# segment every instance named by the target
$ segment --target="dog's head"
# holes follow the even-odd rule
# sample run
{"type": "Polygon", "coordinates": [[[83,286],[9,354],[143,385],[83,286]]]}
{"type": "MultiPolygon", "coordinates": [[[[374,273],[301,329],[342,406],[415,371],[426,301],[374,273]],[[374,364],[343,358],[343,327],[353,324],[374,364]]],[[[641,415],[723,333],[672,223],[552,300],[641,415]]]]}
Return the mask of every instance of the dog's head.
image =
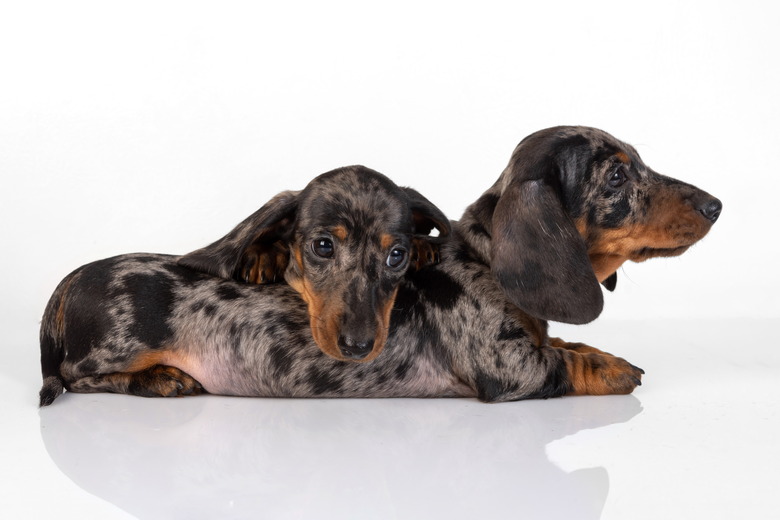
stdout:
{"type": "Polygon", "coordinates": [[[423,267],[437,244],[449,237],[450,225],[443,213],[414,189],[399,187],[383,175],[361,165],[334,170],[316,177],[301,192],[285,192],[278,195],[216,243],[181,257],[180,264],[221,277],[250,282],[263,281],[275,271],[284,269],[284,278],[302,297],[308,306],[313,337],[323,352],[340,360],[371,361],[382,351],[387,337],[390,315],[399,283],[407,270],[423,267]],[[439,230],[437,238],[428,235],[433,229],[439,230]]]}
{"type": "Polygon", "coordinates": [[[599,281],[612,291],[616,283],[616,270],[625,260],[641,261],[654,257],[679,255],[704,236],[720,215],[721,201],[695,187],[659,174],[645,165],[634,148],[597,129],[584,127],[556,127],[537,132],[524,139],[516,148],[507,167],[495,185],[467,210],[460,225],[464,235],[490,262],[493,273],[509,298],[521,309],[538,318],[570,323],[586,323],[596,318],[604,307],[599,281]]]}

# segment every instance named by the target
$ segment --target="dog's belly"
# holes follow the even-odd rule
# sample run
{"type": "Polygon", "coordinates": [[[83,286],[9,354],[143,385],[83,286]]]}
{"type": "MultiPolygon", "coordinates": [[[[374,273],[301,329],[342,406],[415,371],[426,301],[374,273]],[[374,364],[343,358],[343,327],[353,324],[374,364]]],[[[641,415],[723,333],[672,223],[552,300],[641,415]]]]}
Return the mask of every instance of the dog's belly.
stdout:
{"type": "Polygon", "coordinates": [[[441,369],[442,367],[426,358],[420,358],[414,365],[414,370],[408,378],[398,381],[396,385],[387,388],[388,397],[472,397],[476,395],[473,389],[460,380],[453,372],[441,369]]]}
{"type": "Polygon", "coordinates": [[[209,360],[191,356],[174,355],[165,360],[164,364],[172,366],[177,368],[188,374],[200,383],[208,393],[220,395],[240,395],[236,392],[235,385],[235,375],[231,376],[231,371],[229,366],[222,362],[215,360],[209,360]]]}
{"type": "Polygon", "coordinates": [[[413,360],[398,358],[390,353],[368,363],[342,362],[319,356],[309,360],[297,359],[295,370],[282,375],[276,373],[269,367],[268,360],[262,355],[254,359],[237,359],[224,349],[213,348],[201,348],[187,355],[172,355],[165,363],[184,371],[198,381],[208,393],[220,395],[259,397],[383,398],[400,397],[475,397],[475,391],[463,382],[451,371],[445,369],[438,363],[422,356],[413,360]],[[401,377],[399,367],[407,367],[401,377]]]}

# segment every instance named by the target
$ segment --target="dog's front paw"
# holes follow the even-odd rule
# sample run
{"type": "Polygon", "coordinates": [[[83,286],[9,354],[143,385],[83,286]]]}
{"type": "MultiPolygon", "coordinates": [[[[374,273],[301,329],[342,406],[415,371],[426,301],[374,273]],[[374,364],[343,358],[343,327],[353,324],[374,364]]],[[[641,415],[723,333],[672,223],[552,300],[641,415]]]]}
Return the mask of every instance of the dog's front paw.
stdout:
{"type": "Polygon", "coordinates": [[[432,243],[425,239],[416,237],[412,239],[412,243],[410,261],[412,270],[419,270],[427,266],[438,264],[440,260],[439,244],[432,243]]]}
{"type": "Polygon", "coordinates": [[[289,262],[289,250],[285,244],[281,242],[276,242],[272,244],[263,244],[252,246],[246,250],[239,266],[239,278],[246,283],[259,284],[268,284],[283,280],[284,274],[289,262]]]}
{"type": "Polygon", "coordinates": [[[644,371],[621,358],[607,354],[590,352],[584,353],[569,351],[566,360],[571,389],[568,395],[591,395],[628,394],[643,383],[641,381],[644,371]]]}

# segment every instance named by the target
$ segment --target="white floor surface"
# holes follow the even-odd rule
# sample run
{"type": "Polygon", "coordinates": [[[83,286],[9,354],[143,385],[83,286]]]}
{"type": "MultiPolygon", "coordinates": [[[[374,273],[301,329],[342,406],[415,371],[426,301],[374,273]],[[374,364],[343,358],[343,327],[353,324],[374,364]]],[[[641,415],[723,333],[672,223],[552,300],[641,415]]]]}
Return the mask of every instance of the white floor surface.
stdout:
{"type": "Polygon", "coordinates": [[[714,322],[598,322],[582,327],[553,325],[551,332],[571,341],[584,341],[624,357],[647,370],[643,385],[631,396],[579,397],[489,405],[468,399],[402,400],[318,400],[250,399],[207,396],[177,399],[148,399],[118,395],[64,395],[48,408],[37,410],[38,373],[35,331],[24,331],[0,351],[0,395],[3,420],[0,450],[0,515],[4,518],[112,518],[427,519],[437,518],[610,519],[780,519],[780,397],[780,347],[774,322],[737,320],[714,322]]]}

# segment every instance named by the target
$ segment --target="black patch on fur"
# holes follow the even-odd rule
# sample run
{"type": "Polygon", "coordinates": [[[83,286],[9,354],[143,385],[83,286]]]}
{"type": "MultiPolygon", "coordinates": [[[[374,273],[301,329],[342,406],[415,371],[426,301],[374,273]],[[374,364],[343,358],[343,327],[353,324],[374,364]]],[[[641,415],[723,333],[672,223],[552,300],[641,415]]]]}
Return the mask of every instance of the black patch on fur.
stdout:
{"type": "Polygon", "coordinates": [[[94,307],[104,307],[110,303],[111,294],[107,294],[106,289],[113,278],[112,272],[115,262],[108,259],[84,266],[77,282],[72,284],[65,302],[65,308],[67,325],[64,329],[64,344],[68,346],[67,356],[70,361],[76,362],[84,358],[92,351],[100,346],[113,326],[113,320],[107,312],[93,312],[94,307]]]}
{"type": "Polygon", "coordinates": [[[133,312],[133,322],[128,328],[128,333],[150,348],[159,348],[173,336],[173,331],[167,323],[175,302],[175,296],[173,291],[174,281],[166,275],[161,273],[151,274],[131,274],[123,279],[125,293],[130,296],[133,312]]]}
{"type": "Polygon", "coordinates": [[[524,397],[524,399],[544,399],[563,396],[573,389],[572,383],[569,380],[566,364],[562,358],[554,358],[555,365],[549,368],[548,372],[541,387],[531,394],[524,397]]]}
{"type": "Polygon", "coordinates": [[[607,145],[600,146],[593,154],[592,164],[599,163],[612,159],[614,155],[620,151],[620,149],[611,144],[605,144],[607,145]]]}
{"type": "Polygon", "coordinates": [[[591,182],[591,177],[594,165],[598,161],[591,150],[591,141],[583,135],[576,135],[557,140],[553,146],[553,152],[558,158],[558,164],[552,168],[558,181],[558,191],[563,205],[573,218],[578,218],[586,205],[584,198],[585,191],[583,188],[591,182]]]}
{"type": "Polygon", "coordinates": [[[322,371],[315,366],[312,366],[308,372],[308,382],[311,384],[312,390],[317,396],[325,393],[336,392],[340,390],[342,386],[341,381],[332,377],[330,372],[322,371]]]}
{"type": "Polygon", "coordinates": [[[392,277],[385,277],[380,280],[379,290],[378,295],[380,295],[381,299],[384,299],[392,293],[398,283],[398,279],[394,276],[392,277]]]}
{"type": "Polygon", "coordinates": [[[372,262],[368,262],[370,263],[366,266],[366,277],[370,280],[375,280],[378,278],[377,267],[376,269],[376,264],[372,262]]]}
{"type": "Polygon", "coordinates": [[[170,273],[176,277],[176,279],[186,285],[190,286],[209,277],[206,274],[174,263],[166,263],[163,267],[170,273]]]}
{"type": "Polygon", "coordinates": [[[581,134],[576,134],[566,137],[560,138],[553,144],[553,154],[559,153],[562,151],[568,151],[575,148],[585,147],[590,148],[591,142],[589,138],[581,134]]]}
{"type": "Polygon", "coordinates": [[[440,309],[446,311],[453,309],[464,293],[464,289],[461,284],[456,281],[451,277],[443,272],[438,270],[426,270],[424,283],[419,286],[426,304],[431,304],[440,309]]]}
{"type": "MultiPolygon", "coordinates": [[[[409,285],[402,283],[399,287],[391,314],[391,318],[390,335],[400,326],[406,324],[415,319],[425,320],[427,316],[427,310],[421,300],[419,291],[409,285]]],[[[410,278],[417,278],[414,273],[407,276],[410,278]]]]}
{"type": "Polygon", "coordinates": [[[474,382],[477,392],[478,399],[485,402],[492,402],[497,400],[503,396],[509,393],[515,392],[518,388],[518,384],[510,384],[484,372],[478,371],[475,376],[474,382]]]}
{"type": "Polygon", "coordinates": [[[628,197],[624,196],[619,198],[614,202],[612,204],[610,209],[605,215],[602,223],[605,228],[616,228],[621,226],[630,214],[632,209],[628,197]]]}
{"type": "Polygon", "coordinates": [[[474,234],[477,235],[482,235],[486,236],[490,239],[490,235],[486,228],[480,223],[474,223],[469,226],[469,231],[474,234]]]}
{"type": "Polygon", "coordinates": [[[234,287],[230,285],[226,284],[220,284],[216,291],[219,298],[223,300],[228,301],[238,299],[244,296],[234,287]]]}
{"type": "Polygon", "coordinates": [[[498,340],[516,341],[528,337],[527,333],[522,327],[518,327],[515,323],[507,319],[503,319],[497,339],[498,340]]]}
{"type": "Polygon", "coordinates": [[[234,354],[239,361],[243,361],[245,358],[243,345],[245,344],[244,329],[240,323],[232,322],[229,329],[230,346],[231,346],[234,354]]]}
{"type": "Polygon", "coordinates": [[[592,206],[588,208],[587,217],[587,222],[591,225],[599,225],[599,214],[596,206],[592,206]]]}
{"type": "Polygon", "coordinates": [[[468,264],[476,262],[476,259],[471,250],[465,243],[461,243],[454,249],[454,257],[459,263],[464,264],[468,264]]]}
{"type": "Polygon", "coordinates": [[[287,336],[288,341],[294,344],[306,342],[301,338],[308,334],[308,338],[311,339],[311,334],[308,319],[304,321],[295,319],[294,315],[289,315],[282,312],[275,312],[271,313],[268,313],[268,323],[278,324],[288,337],[287,336]],[[295,333],[300,332],[300,336],[295,335],[295,333]]]}
{"type": "Polygon", "coordinates": [[[294,357],[289,351],[287,346],[280,343],[275,343],[269,350],[270,366],[274,373],[275,378],[282,377],[288,374],[292,368],[294,357]]]}
{"type": "Polygon", "coordinates": [[[78,364],[78,371],[83,374],[92,374],[97,373],[98,369],[98,365],[96,361],[92,359],[86,359],[78,364]]]}
{"type": "Polygon", "coordinates": [[[395,370],[395,378],[400,381],[405,379],[408,372],[411,366],[411,364],[408,360],[404,360],[395,370]]]}

